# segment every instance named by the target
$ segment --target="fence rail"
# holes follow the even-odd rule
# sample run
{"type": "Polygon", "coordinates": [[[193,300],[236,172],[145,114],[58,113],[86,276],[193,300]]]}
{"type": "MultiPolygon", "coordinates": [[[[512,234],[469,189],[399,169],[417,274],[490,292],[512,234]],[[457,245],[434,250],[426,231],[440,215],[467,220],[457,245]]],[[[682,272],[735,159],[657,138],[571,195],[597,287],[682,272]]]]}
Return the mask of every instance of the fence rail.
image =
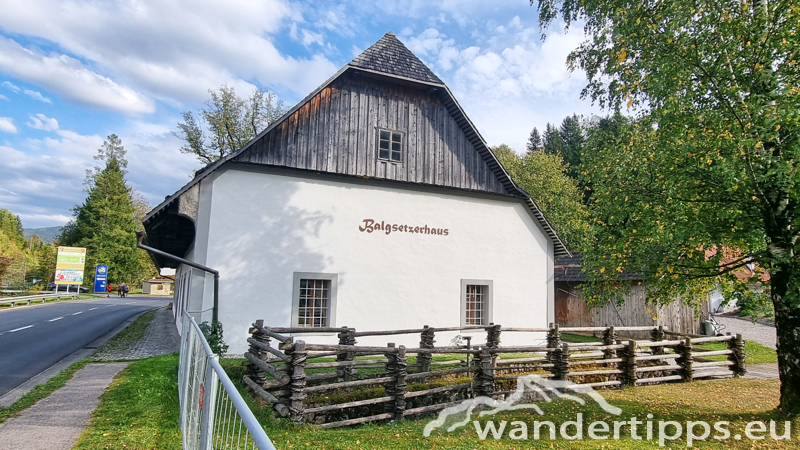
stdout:
{"type": "Polygon", "coordinates": [[[516,328],[506,330],[499,325],[438,328],[426,326],[418,329],[357,332],[354,328],[346,327],[325,329],[338,332],[339,344],[316,344],[294,339],[300,334],[320,332],[314,328],[266,327],[260,319],[249,330],[250,347],[245,356],[249,362],[244,381],[253,393],[271,405],[278,415],[299,423],[318,423],[323,429],[386,420],[400,420],[404,417],[437,411],[469,398],[480,396],[499,398],[511,393],[519,376],[535,373],[544,378],[569,381],[595,387],[620,387],[669,382],[684,382],[702,378],[742,376],[745,372],[744,342],[740,336],[697,337],[668,332],[664,327],[628,327],[516,328]],[[468,330],[485,330],[486,342],[475,346],[434,346],[435,334],[441,331],[468,330]],[[419,347],[409,348],[389,343],[385,346],[358,346],[355,338],[363,336],[393,336],[403,334],[419,334],[419,347]],[[501,332],[547,333],[547,345],[518,345],[505,347],[500,345],[501,332]],[[567,343],[560,338],[563,332],[594,332],[602,335],[601,342],[567,343]],[[620,340],[617,333],[632,331],[649,333],[650,340],[620,340]],[[697,345],[714,342],[726,343],[727,350],[700,349],[697,345]],[[368,398],[364,398],[364,389],[373,389],[368,398]],[[279,349],[272,347],[271,340],[277,340],[279,349]]]}
{"type": "Polygon", "coordinates": [[[32,301],[41,299],[44,304],[49,299],[55,299],[60,302],[62,298],[74,299],[73,298],[81,299],[79,293],[66,293],[62,294],[40,294],[34,295],[13,297],[0,299],[0,304],[6,304],[11,303],[11,307],[15,307],[17,302],[18,303],[24,302],[30,305],[32,301]]]}
{"type": "Polygon", "coordinates": [[[183,448],[188,450],[233,449],[248,449],[275,450],[273,444],[219,363],[194,319],[184,312],[182,318],[183,331],[178,378],[179,382],[180,421],[183,437],[183,448]]]}

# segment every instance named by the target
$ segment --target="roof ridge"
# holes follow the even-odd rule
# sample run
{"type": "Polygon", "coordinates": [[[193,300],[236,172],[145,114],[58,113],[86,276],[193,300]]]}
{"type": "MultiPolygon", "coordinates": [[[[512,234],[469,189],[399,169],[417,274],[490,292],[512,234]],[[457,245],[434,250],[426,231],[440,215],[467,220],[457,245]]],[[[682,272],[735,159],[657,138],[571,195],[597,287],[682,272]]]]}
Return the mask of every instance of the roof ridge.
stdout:
{"type": "Polygon", "coordinates": [[[366,69],[372,71],[423,82],[444,85],[443,81],[424,63],[399,40],[393,32],[391,30],[347,64],[351,67],[366,69]]]}

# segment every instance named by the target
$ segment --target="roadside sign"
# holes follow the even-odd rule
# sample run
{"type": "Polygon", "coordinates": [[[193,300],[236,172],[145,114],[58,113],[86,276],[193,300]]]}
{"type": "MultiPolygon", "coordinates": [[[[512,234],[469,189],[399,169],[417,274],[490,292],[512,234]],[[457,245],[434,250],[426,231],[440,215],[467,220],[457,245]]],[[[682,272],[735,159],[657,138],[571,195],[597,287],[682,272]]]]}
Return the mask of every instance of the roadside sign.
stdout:
{"type": "Polygon", "coordinates": [[[108,266],[106,265],[97,265],[96,270],[94,282],[94,292],[98,292],[102,293],[106,292],[107,288],[108,266]]]}
{"type": "Polygon", "coordinates": [[[58,247],[55,277],[55,285],[82,285],[84,277],[84,269],[86,252],[86,248],[68,247],[58,247]]]}

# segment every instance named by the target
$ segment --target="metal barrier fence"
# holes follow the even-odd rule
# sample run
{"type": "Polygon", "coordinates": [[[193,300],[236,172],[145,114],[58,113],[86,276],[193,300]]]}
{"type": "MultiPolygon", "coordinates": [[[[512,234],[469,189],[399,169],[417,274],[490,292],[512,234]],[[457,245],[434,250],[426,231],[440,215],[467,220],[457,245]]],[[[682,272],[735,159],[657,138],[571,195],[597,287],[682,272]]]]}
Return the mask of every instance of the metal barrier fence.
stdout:
{"type": "Polygon", "coordinates": [[[218,362],[196,322],[185,312],[182,316],[183,333],[178,378],[179,382],[180,420],[183,437],[183,448],[188,450],[233,449],[246,449],[275,450],[274,446],[233,384],[218,362]]]}
{"type": "Polygon", "coordinates": [[[80,294],[78,293],[67,293],[61,294],[55,293],[57,294],[42,294],[23,296],[0,298],[0,304],[5,304],[10,303],[12,307],[16,307],[16,303],[26,303],[30,305],[32,301],[41,300],[43,304],[49,299],[55,299],[59,301],[63,298],[76,298],[81,299],[80,294]]]}

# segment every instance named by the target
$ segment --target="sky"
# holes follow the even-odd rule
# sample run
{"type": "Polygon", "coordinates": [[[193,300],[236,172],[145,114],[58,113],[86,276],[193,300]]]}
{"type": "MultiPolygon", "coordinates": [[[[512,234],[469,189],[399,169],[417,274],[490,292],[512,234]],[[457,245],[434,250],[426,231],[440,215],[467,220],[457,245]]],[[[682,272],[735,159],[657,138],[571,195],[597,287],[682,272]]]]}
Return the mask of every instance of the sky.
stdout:
{"type": "Polygon", "coordinates": [[[109,134],[118,134],[127,150],[129,184],[154,206],[186,184],[202,165],[194,156],[180,153],[181,142],[173,135],[183,111],[197,111],[209,97],[208,90],[228,85],[245,98],[257,87],[272,91],[287,105],[293,105],[390,30],[446,83],[489,145],[507,144],[521,152],[533,126],[542,130],[548,122],[558,124],[570,114],[603,114],[599,108],[579,96],[587,80],[582,72],[568,72],[565,57],[585,39],[581,28],[553,24],[542,42],[535,9],[527,0],[362,0],[316,1],[274,0],[117,0],[113,1],[45,0],[4,0],[0,18],[0,206],[20,216],[26,228],[61,226],[72,217],[72,208],[85,200],[85,173],[97,163],[92,158],[109,134]]]}

